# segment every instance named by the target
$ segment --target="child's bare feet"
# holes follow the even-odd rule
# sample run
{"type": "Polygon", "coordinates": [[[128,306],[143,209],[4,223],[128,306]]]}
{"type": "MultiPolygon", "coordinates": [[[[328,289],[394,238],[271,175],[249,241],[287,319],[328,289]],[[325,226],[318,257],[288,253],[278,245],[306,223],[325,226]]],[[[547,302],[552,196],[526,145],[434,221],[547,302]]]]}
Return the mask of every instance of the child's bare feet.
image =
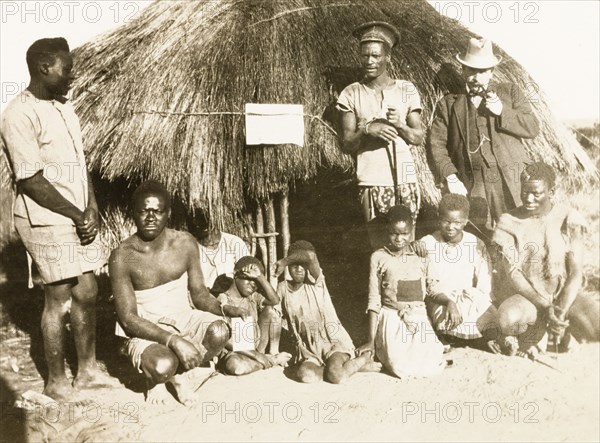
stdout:
{"type": "Polygon", "coordinates": [[[281,352],[273,356],[274,362],[274,364],[279,366],[286,367],[289,361],[292,357],[293,356],[289,353],[285,352],[281,352]]]}
{"type": "Polygon", "coordinates": [[[359,370],[359,372],[381,372],[382,368],[382,364],[374,361],[374,351],[369,350],[362,353],[358,358],[363,358],[367,359],[363,365],[359,370]]]}
{"type": "Polygon", "coordinates": [[[359,372],[381,372],[382,368],[382,364],[379,362],[372,361],[365,363],[359,370],[359,372]]]}

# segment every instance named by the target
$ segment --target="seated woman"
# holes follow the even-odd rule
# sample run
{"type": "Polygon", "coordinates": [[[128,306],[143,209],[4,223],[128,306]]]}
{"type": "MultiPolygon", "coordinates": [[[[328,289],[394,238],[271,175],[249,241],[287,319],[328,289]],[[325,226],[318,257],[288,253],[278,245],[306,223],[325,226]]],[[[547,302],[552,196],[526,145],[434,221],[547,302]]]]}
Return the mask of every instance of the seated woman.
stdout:
{"type": "Polygon", "coordinates": [[[501,335],[492,345],[494,351],[514,355],[520,351],[534,358],[536,352],[545,351],[547,338],[556,345],[549,350],[557,350],[567,331],[578,340],[599,340],[599,329],[600,309],[597,301],[580,295],[583,277],[583,244],[582,237],[585,230],[585,222],[579,214],[564,205],[553,204],[556,177],[554,171],[549,165],[539,162],[527,166],[521,176],[521,197],[523,205],[510,212],[501,216],[493,236],[494,256],[501,282],[496,289],[501,303],[498,310],[498,318],[501,335]]]}
{"type": "Polygon", "coordinates": [[[457,194],[445,194],[441,200],[438,210],[438,219],[439,230],[420,239],[425,245],[429,258],[428,278],[430,289],[428,308],[434,328],[450,343],[461,343],[484,347],[488,340],[476,340],[483,337],[494,338],[497,328],[495,324],[496,308],[492,305],[491,294],[491,275],[486,248],[483,242],[472,234],[464,231],[469,217],[470,207],[468,199],[464,196],[457,194]]]}
{"type": "Polygon", "coordinates": [[[371,255],[368,305],[369,337],[367,342],[358,349],[359,355],[373,351],[388,372],[401,378],[413,376],[432,376],[441,372],[445,366],[443,358],[443,346],[437,337],[428,318],[424,301],[426,293],[426,278],[429,259],[417,255],[409,245],[413,230],[413,222],[410,210],[402,206],[393,206],[386,215],[388,223],[388,245],[376,251],[371,255]]]}

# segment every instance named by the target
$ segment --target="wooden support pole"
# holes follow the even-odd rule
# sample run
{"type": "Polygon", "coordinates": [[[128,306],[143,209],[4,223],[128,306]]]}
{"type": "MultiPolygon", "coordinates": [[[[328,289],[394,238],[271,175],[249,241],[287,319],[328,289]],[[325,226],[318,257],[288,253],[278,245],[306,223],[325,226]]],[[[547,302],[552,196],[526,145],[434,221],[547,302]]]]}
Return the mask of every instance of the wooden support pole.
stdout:
{"type": "Polygon", "coordinates": [[[266,233],[254,233],[253,232],[252,237],[257,238],[264,238],[275,237],[279,235],[279,233],[277,232],[270,232],[266,233]]]}
{"type": "MultiPolygon", "coordinates": [[[[257,204],[256,213],[256,232],[257,236],[264,234],[264,218],[261,204],[257,204]]],[[[261,258],[266,271],[268,273],[268,254],[266,240],[262,237],[258,237],[258,245],[261,252],[261,258]]]]}
{"type": "MultiPolygon", "coordinates": [[[[276,290],[278,282],[277,277],[271,273],[272,269],[272,265],[277,261],[277,240],[276,236],[271,236],[267,239],[268,243],[268,253],[269,257],[268,262],[268,272],[270,283],[276,290]]],[[[273,202],[273,198],[270,198],[266,205],[266,218],[267,232],[272,233],[276,233],[276,220],[274,206],[273,202]]]]}
{"type": "Polygon", "coordinates": [[[255,257],[257,252],[257,240],[253,225],[253,218],[251,213],[247,211],[246,215],[248,230],[248,232],[251,244],[250,247],[250,251],[251,255],[255,257]]]}
{"type": "Polygon", "coordinates": [[[281,196],[280,203],[280,215],[281,223],[280,227],[281,232],[282,244],[283,257],[286,257],[287,255],[290,244],[289,214],[289,206],[288,191],[284,191],[281,196]]]}

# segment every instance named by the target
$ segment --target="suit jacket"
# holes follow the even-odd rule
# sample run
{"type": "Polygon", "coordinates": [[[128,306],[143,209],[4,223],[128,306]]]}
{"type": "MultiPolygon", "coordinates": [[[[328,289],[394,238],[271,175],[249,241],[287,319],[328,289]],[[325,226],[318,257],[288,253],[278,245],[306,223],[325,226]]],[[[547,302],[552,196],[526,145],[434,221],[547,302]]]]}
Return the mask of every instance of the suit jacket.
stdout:
{"type": "MultiPolygon", "coordinates": [[[[522,138],[533,138],[539,133],[539,125],[527,98],[521,92],[517,86],[509,83],[491,85],[504,105],[501,116],[490,116],[491,148],[504,179],[517,205],[520,201],[520,175],[526,163],[531,161],[522,142],[522,138]]],[[[464,94],[448,94],[438,103],[427,142],[427,152],[430,166],[435,175],[437,182],[442,183],[449,175],[455,174],[465,185],[469,192],[473,185],[473,172],[467,149],[469,145],[467,130],[467,105],[468,95],[464,94]]]]}

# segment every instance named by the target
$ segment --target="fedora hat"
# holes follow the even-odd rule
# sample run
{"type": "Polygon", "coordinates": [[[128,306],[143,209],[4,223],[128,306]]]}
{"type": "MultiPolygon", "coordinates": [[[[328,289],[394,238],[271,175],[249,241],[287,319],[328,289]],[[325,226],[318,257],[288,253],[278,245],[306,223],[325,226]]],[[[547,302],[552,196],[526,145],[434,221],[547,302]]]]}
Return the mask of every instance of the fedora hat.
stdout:
{"type": "Polygon", "coordinates": [[[388,44],[390,48],[392,48],[397,45],[400,40],[400,32],[392,25],[386,22],[378,21],[374,21],[361,24],[361,25],[354,29],[353,36],[359,39],[360,43],[371,42],[380,42],[388,44]]]}
{"type": "Polygon", "coordinates": [[[463,55],[457,53],[456,58],[462,65],[477,69],[488,69],[493,67],[500,63],[503,57],[494,55],[491,41],[481,38],[471,38],[466,51],[463,55]]]}

